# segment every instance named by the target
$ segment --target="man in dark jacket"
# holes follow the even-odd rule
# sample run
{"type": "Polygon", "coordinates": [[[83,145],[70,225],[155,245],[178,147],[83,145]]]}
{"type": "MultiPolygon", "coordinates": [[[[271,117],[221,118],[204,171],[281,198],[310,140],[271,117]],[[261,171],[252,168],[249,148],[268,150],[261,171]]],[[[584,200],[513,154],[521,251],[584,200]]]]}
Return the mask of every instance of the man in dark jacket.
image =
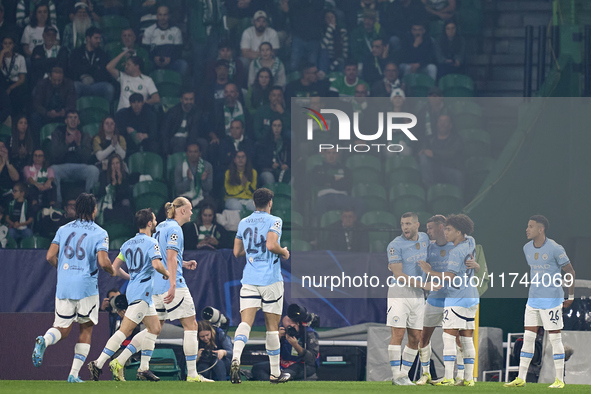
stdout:
{"type": "Polygon", "coordinates": [[[149,105],[145,105],[143,96],[139,93],[134,93],[129,97],[130,107],[124,108],[118,111],[115,116],[115,120],[118,128],[121,134],[126,140],[128,157],[134,153],[140,151],[158,153],[161,151],[160,146],[160,139],[158,138],[157,121],[157,117],[154,109],[149,105]]]}
{"type": "Polygon", "coordinates": [[[437,78],[437,67],[434,63],[435,53],[433,41],[431,37],[426,34],[425,26],[419,22],[415,22],[412,27],[409,36],[408,34],[402,43],[402,48],[400,69],[403,74],[420,72],[425,73],[431,77],[435,82],[437,78]]]}
{"type": "Polygon", "coordinates": [[[207,155],[208,141],[199,133],[204,130],[203,123],[203,113],[196,108],[195,103],[195,93],[191,90],[186,90],[181,93],[181,101],[167,112],[162,128],[162,145],[164,154],[168,155],[179,152],[185,152],[187,148],[188,144],[198,142],[201,148],[201,152],[203,156],[207,155]]]}
{"type": "Polygon", "coordinates": [[[51,135],[51,160],[54,164],[50,167],[54,170],[58,204],[62,202],[61,185],[61,180],[65,179],[70,180],[82,180],[86,182],[85,192],[90,193],[97,182],[99,177],[99,171],[97,167],[88,163],[92,160],[92,139],[87,133],[81,132],[78,128],[80,122],[78,114],[76,110],[71,110],[66,113],[65,127],[57,127],[51,135]]]}
{"type": "Polygon", "coordinates": [[[289,16],[291,21],[292,37],[291,70],[297,70],[304,61],[316,64],[318,59],[323,22],[322,10],[324,6],[324,0],[288,0],[289,16]]]}
{"type": "Polygon", "coordinates": [[[345,208],[341,214],[341,221],[330,226],[329,239],[327,249],[335,251],[362,252],[369,252],[369,240],[367,230],[365,226],[357,221],[357,217],[353,208],[345,208]]]}
{"type": "Polygon", "coordinates": [[[220,153],[218,158],[219,160],[220,168],[224,170],[219,172],[223,174],[238,151],[245,151],[247,158],[254,162],[255,149],[255,145],[253,141],[244,135],[244,123],[240,120],[233,120],[230,129],[230,134],[223,139],[220,144],[220,153]]]}
{"type": "Polygon", "coordinates": [[[30,80],[34,87],[39,79],[44,78],[45,74],[49,74],[55,65],[60,65],[65,70],[68,63],[69,52],[65,47],[61,47],[57,42],[57,31],[55,27],[51,26],[46,26],[43,33],[43,44],[35,47],[31,56],[31,65],[30,80]]]}
{"type": "Polygon", "coordinates": [[[95,27],[90,27],[86,32],[86,45],[73,50],[70,56],[70,75],[75,84],[77,95],[78,97],[87,96],[100,96],[111,102],[114,96],[114,86],[111,84],[112,78],[106,67],[109,62],[109,57],[101,47],[101,38],[102,34],[101,30],[95,27]]]}
{"type": "Polygon", "coordinates": [[[57,65],[52,68],[49,78],[42,79],[38,82],[33,99],[33,106],[35,111],[32,115],[32,121],[35,130],[39,130],[44,124],[53,123],[64,122],[67,111],[76,110],[76,100],[77,98],[74,83],[69,79],[64,77],[64,72],[61,65],[57,65]]]}

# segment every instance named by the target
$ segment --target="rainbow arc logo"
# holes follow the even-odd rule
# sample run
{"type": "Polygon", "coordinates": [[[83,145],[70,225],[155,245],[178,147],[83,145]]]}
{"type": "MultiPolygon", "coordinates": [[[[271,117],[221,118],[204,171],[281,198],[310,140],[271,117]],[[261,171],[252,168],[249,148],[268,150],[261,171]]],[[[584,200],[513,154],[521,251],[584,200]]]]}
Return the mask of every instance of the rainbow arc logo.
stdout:
{"type": "Polygon", "coordinates": [[[323,131],[328,131],[328,128],[327,123],[323,116],[318,112],[311,108],[307,107],[301,107],[308,110],[312,112],[307,112],[307,115],[311,116],[318,124],[322,132],[323,131]],[[322,120],[322,123],[319,121],[322,120]],[[324,123],[324,128],[323,126],[324,123]]]}

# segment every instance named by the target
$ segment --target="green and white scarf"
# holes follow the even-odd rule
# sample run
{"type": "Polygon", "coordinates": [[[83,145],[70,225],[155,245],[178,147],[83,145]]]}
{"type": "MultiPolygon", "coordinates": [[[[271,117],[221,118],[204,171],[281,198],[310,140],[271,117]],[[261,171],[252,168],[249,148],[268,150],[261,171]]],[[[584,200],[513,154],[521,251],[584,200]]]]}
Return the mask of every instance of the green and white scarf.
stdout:
{"type": "MultiPolygon", "coordinates": [[[[22,204],[20,214],[19,223],[23,223],[27,221],[26,216],[26,212],[28,208],[27,205],[27,200],[24,200],[22,204]]],[[[12,200],[9,204],[9,216],[11,216],[14,210],[14,207],[16,200],[12,200]]],[[[23,230],[27,228],[26,224],[17,228],[19,230],[23,230]]]]}
{"type": "MultiPolygon", "coordinates": [[[[272,65],[270,68],[273,76],[275,79],[280,69],[282,63],[280,59],[276,57],[275,57],[272,65]]],[[[262,58],[258,57],[254,60],[254,66],[255,75],[259,70],[264,67],[261,63],[261,59],[262,58]]]]}
{"type": "MultiPolygon", "coordinates": [[[[205,171],[204,161],[201,157],[198,163],[196,172],[193,174],[193,178],[191,181],[191,186],[189,191],[181,195],[182,196],[188,198],[192,203],[193,207],[197,205],[204,198],[203,193],[201,182],[202,176],[205,171]]],[[[182,165],[182,172],[183,180],[188,180],[187,173],[190,168],[187,160],[185,160],[182,165]]]]}
{"type": "Polygon", "coordinates": [[[104,223],[104,211],[107,209],[113,209],[113,202],[115,198],[115,188],[112,184],[106,185],[106,194],[99,200],[98,205],[98,210],[95,222],[100,225],[104,223]]]}
{"type": "Polygon", "coordinates": [[[237,101],[235,107],[232,109],[224,105],[224,115],[225,129],[226,135],[230,135],[230,128],[232,121],[236,120],[240,120],[245,124],[245,116],[242,105],[239,101],[237,101]]]}

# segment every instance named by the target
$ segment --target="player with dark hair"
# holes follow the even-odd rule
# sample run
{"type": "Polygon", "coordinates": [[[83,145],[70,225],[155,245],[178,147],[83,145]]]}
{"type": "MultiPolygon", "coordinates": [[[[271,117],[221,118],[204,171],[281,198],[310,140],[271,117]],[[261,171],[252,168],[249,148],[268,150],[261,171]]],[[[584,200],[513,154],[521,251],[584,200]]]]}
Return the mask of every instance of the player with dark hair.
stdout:
{"type": "Polygon", "coordinates": [[[93,326],[98,323],[98,314],[100,302],[98,291],[98,269],[97,264],[106,272],[114,276],[114,271],[108,256],[109,239],[106,231],[94,222],[97,211],[96,198],[91,194],[83,193],[76,199],[76,220],[69,223],[59,228],[47,253],[46,259],[53,267],[57,268],[57,286],[55,304],[55,318],[53,326],[42,336],[37,337],[32,357],[33,363],[36,367],[41,367],[43,356],[47,346],[53,345],[69,335],[74,322],[78,322],[80,326],[79,340],[74,349],[75,353],[74,360],[67,381],[71,383],[83,382],[78,375],[80,369],[89,353],[93,326]]]}
{"type": "Polygon", "coordinates": [[[251,215],[240,221],[234,244],[233,252],[235,257],[246,256],[247,262],[244,269],[240,294],[240,302],[241,322],[235,332],[232,363],[231,364],[230,377],[232,384],[241,383],[240,372],[240,360],[242,352],[247,342],[257,311],[261,308],[265,314],[266,328],[266,348],[270,361],[270,383],[283,383],[290,379],[290,374],[280,372],[280,349],[279,324],[282,314],[284,289],[279,258],[289,259],[290,254],[286,247],[282,248],[280,242],[282,227],[282,219],[270,214],[272,208],[274,194],[270,189],[260,188],[253,193],[253,199],[256,209],[251,215]]]}
{"type": "MultiPolygon", "coordinates": [[[[141,364],[137,372],[138,380],[160,381],[160,379],[149,370],[149,362],[155,345],[155,341],[161,330],[161,326],[152,300],[153,288],[153,279],[156,275],[156,271],[166,278],[170,275],[162,263],[160,249],[157,241],[152,236],[157,224],[156,218],[151,208],[139,210],[135,216],[136,224],[139,231],[137,235],[123,244],[113,265],[113,269],[116,275],[129,281],[126,293],[128,305],[120,327],[111,337],[97,360],[91,361],[88,365],[93,380],[98,381],[103,365],[119,348],[123,342],[133,331],[137,325],[142,321],[147,328],[148,332],[144,337],[142,344],[141,364]],[[119,268],[126,262],[129,273],[124,272],[119,268]]],[[[113,360],[110,365],[115,380],[121,380],[122,369],[117,361],[113,360]]],[[[169,280],[174,283],[175,278],[169,280]]]]}
{"type": "Polygon", "coordinates": [[[473,237],[469,236],[473,231],[474,225],[471,219],[465,214],[447,216],[444,233],[446,241],[453,243],[454,248],[450,250],[445,272],[439,272],[433,269],[430,264],[424,261],[419,261],[419,265],[424,272],[433,277],[438,277],[443,281],[447,292],[444,305],[442,322],[444,333],[443,332],[445,377],[438,385],[454,385],[453,371],[457,355],[456,338],[459,332],[463,353],[465,370],[464,375],[464,386],[474,386],[473,372],[476,352],[472,337],[475,326],[475,317],[478,309],[479,299],[478,290],[469,279],[474,275],[474,268],[469,268],[467,261],[474,258],[476,245],[473,237]]]}
{"type": "Polygon", "coordinates": [[[525,311],[524,324],[525,328],[522,348],[520,356],[519,375],[512,382],[506,383],[504,387],[525,387],[527,372],[534,354],[535,342],[538,329],[541,325],[548,333],[548,337],[552,346],[556,377],[550,388],[564,388],[564,373],[565,351],[561,336],[561,331],[563,327],[562,308],[568,308],[574,300],[575,284],[575,272],[563,247],[553,240],[546,237],[546,233],[549,227],[549,221],[543,215],[534,215],[529,219],[526,234],[530,241],[523,248],[527,262],[531,269],[529,295],[525,311]],[[565,301],[561,282],[555,280],[556,276],[560,276],[562,271],[570,275],[569,298],[565,301]],[[546,276],[551,280],[543,281],[546,276]]]}

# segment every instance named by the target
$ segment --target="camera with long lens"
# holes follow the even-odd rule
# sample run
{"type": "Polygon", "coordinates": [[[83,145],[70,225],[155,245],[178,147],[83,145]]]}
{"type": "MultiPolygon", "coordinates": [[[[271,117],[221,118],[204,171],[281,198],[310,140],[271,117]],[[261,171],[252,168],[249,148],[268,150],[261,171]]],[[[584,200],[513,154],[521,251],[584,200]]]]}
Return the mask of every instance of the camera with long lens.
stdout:
{"type": "Polygon", "coordinates": [[[296,328],[292,326],[288,326],[286,329],[286,333],[288,336],[295,337],[299,337],[299,333],[297,329],[296,328]]]}
{"type": "Polygon", "coordinates": [[[124,311],[127,309],[128,305],[127,299],[125,295],[123,294],[118,294],[120,295],[110,297],[109,299],[109,303],[105,310],[110,313],[117,313],[120,311],[124,311]]]}
{"type": "Polygon", "coordinates": [[[209,321],[212,325],[224,329],[222,330],[227,330],[229,327],[229,321],[225,315],[218,310],[210,306],[208,306],[203,309],[201,315],[203,319],[209,321]]]}
{"type": "MultiPolygon", "coordinates": [[[[309,313],[306,308],[297,304],[290,304],[287,310],[287,314],[290,319],[297,323],[314,328],[319,327],[320,323],[320,319],[318,315],[313,313],[309,313]]],[[[295,336],[293,335],[290,334],[290,336],[295,336]]],[[[289,334],[287,330],[285,331],[289,334]]]]}

